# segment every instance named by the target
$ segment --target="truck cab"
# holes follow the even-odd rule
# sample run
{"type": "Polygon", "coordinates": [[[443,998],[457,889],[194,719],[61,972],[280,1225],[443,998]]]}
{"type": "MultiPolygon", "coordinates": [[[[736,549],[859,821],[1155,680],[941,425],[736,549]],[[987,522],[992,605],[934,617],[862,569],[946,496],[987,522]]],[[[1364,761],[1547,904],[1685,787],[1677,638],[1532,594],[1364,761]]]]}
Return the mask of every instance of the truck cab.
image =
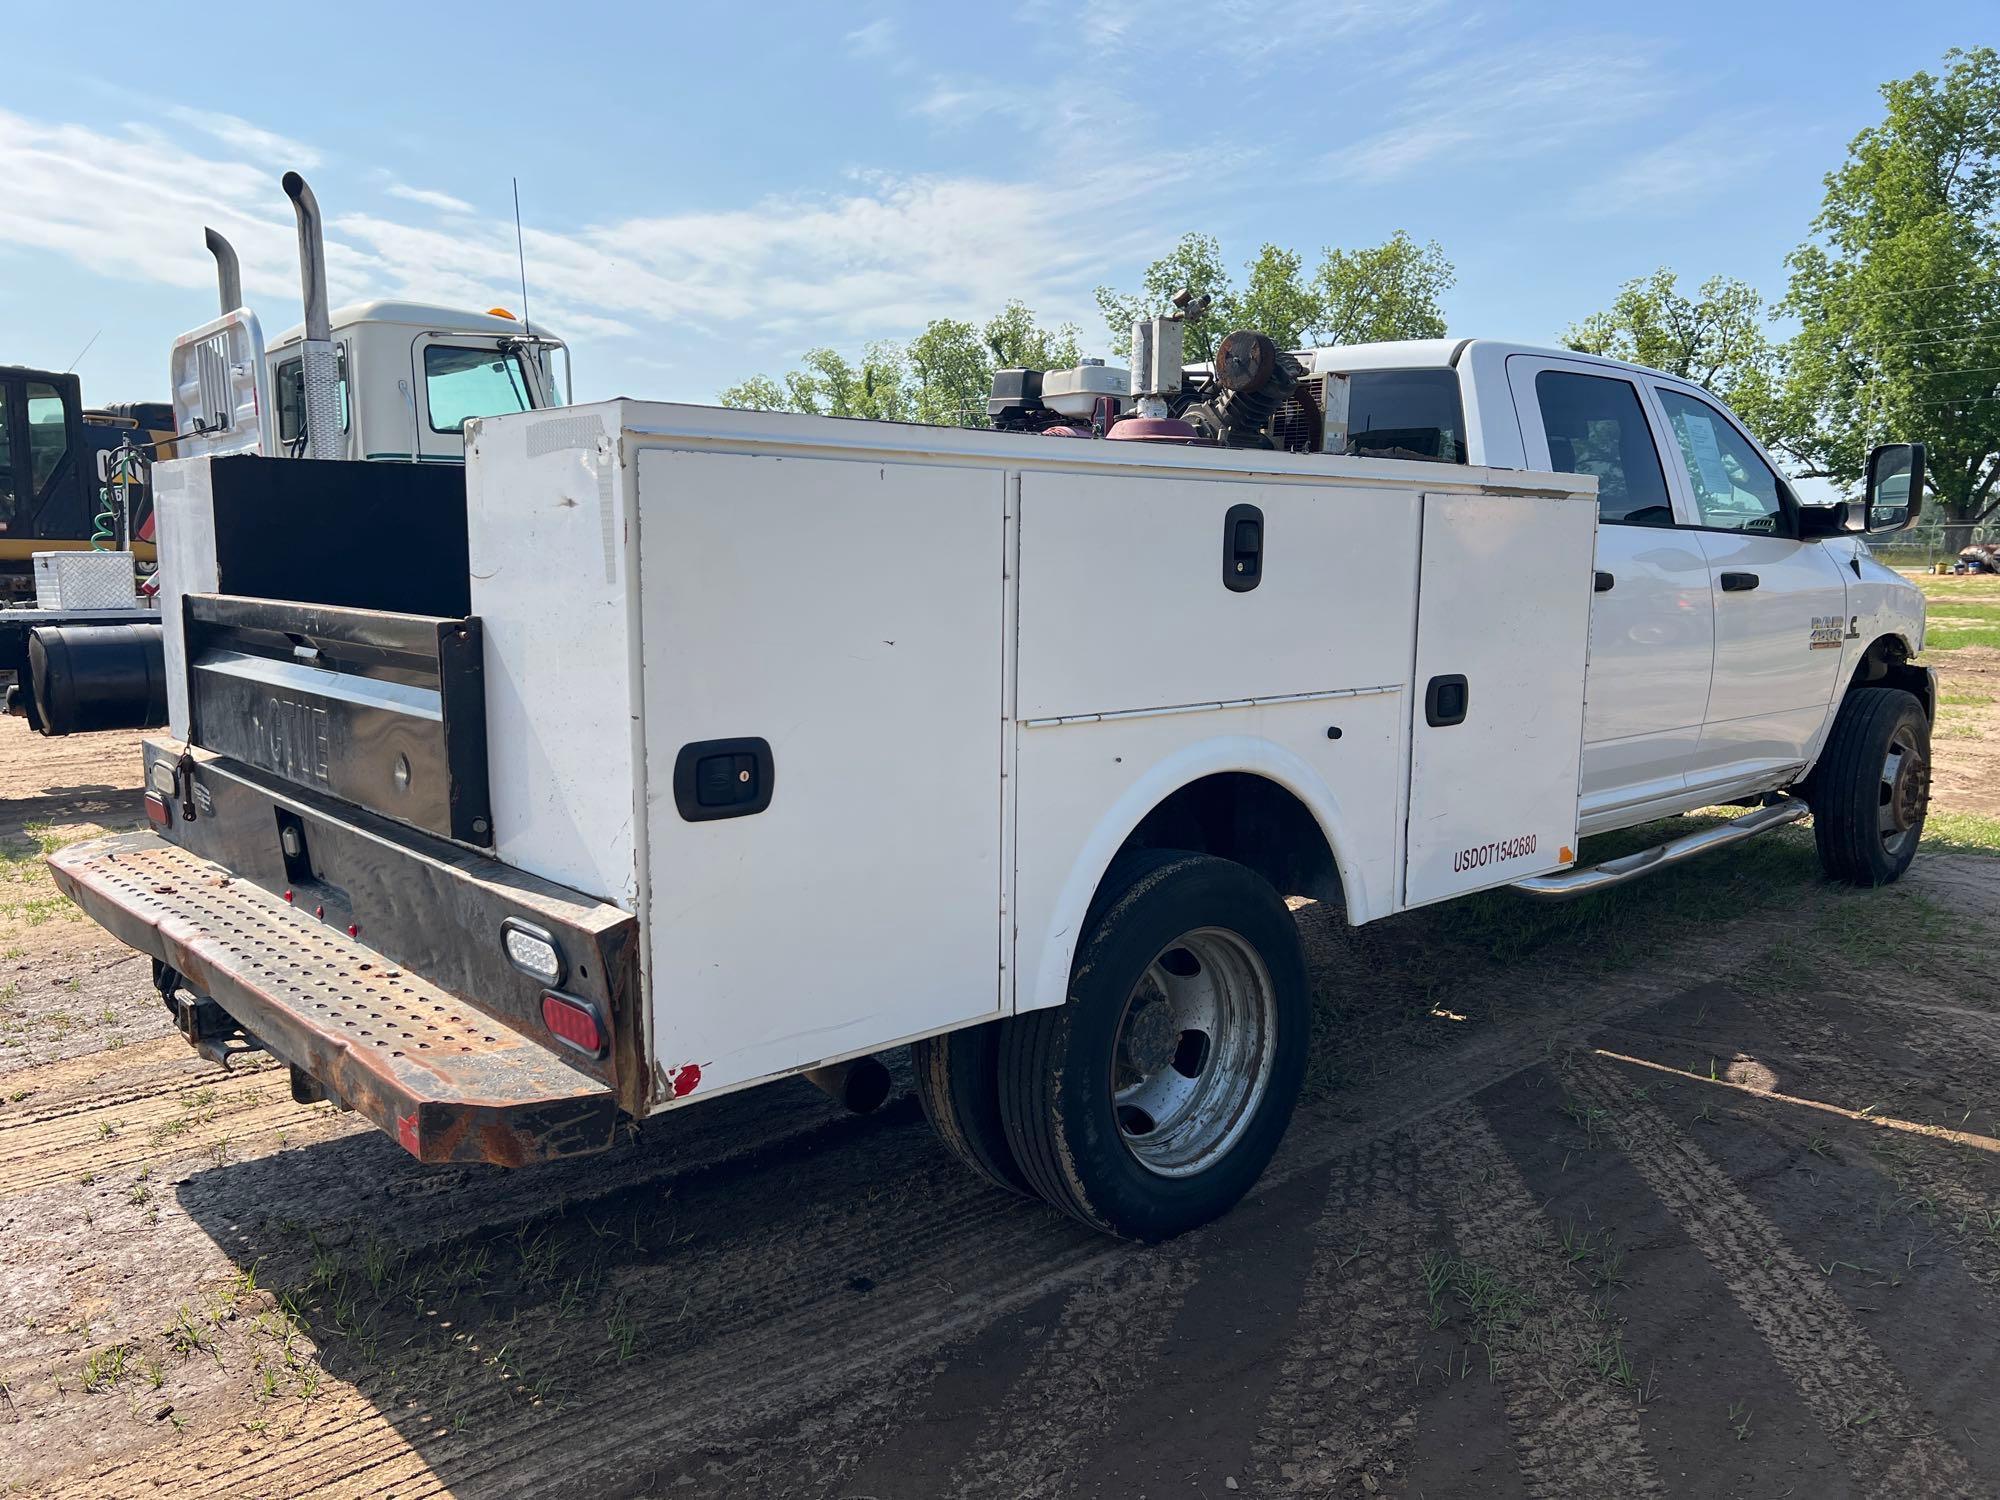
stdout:
{"type": "MultiPolygon", "coordinates": [[[[406,301],[374,300],[335,308],[330,319],[336,358],[341,429],[338,455],[347,459],[462,462],[467,419],[562,405],[567,401],[567,348],[558,340],[533,332],[505,308],[482,313],[406,301]]],[[[286,453],[302,450],[305,424],[304,324],[277,337],[267,350],[277,442],[286,453]]]]}
{"type": "MultiPolygon", "coordinates": [[[[1884,483],[1882,496],[1904,501],[1863,516],[1843,507],[1806,506],[1747,427],[1713,393],[1665,372],[1574,352],[1475,339],[1414,341],[1318,349],[1309,355],[1312,374],[1345,387],[1346,431],[1326,434],[1328,451],[1595,476],[1599,506],[1580,806],[1583,834],[1636,824],[1696,807],[1754,798],[1798,783],[1811,771],[1848,687],[1866,682],[1907,687],[1931,710],[1930,675],[1909,663],[1923,645],[1924,612],[1920,591],[1869,555],[1862,533],[1906,525],[1911,484],[1884,483]]],[[[1325,401],[1337,426],[1339,397],[1325,401]]]]}

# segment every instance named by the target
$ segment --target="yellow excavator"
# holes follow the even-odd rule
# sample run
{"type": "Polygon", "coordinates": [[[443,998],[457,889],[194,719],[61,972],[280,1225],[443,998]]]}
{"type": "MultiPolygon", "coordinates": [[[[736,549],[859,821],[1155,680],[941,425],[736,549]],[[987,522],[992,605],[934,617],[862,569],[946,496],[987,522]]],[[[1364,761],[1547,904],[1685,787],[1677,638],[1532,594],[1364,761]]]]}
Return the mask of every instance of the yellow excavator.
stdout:
{"type": "Polygon", "coordinates": [[[75,550],[129,550],[147,568],[154,562],[149,493],[141,482],[121,507],[105,480],[99,455],[116,451],[128,437],[134,444],[153,444],[173,437],[173,414],[169,403],[141,402],[88,410],[83,406],[79,379],[73,374],[0,365],[0,604],[32,599],[35,589],[31,557],[33,553],[75,550]]]}

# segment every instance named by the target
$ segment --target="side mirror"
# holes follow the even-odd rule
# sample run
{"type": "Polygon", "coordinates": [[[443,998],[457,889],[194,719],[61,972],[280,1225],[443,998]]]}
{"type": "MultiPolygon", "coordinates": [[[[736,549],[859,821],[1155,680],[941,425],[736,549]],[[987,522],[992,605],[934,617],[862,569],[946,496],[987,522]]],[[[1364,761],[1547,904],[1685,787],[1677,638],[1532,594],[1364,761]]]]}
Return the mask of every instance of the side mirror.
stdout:
{"type": "Polygon", "coordinates": [[[1925,473],[1926,449],[1923,443],[1901,443],[1876,446],[1868,457],[1861,525],[1853,528],[1870,533],[1890,532],[1905,529],[1918,519],[1925,473]]]}

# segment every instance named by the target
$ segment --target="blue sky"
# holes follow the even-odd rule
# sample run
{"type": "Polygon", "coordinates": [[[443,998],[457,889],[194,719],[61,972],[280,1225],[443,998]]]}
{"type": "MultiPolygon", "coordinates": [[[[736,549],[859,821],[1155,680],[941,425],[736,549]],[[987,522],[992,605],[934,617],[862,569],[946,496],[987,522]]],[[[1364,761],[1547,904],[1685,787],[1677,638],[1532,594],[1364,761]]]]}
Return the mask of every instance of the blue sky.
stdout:
{"type": "Polygon", "coordinates": [[[93,5],[89,25],[12,25],[0,118],[0,361],[63,368],[97,335],[78,368],[89,402],[164,397],[172,336],[213,315],[213,276],[199,228],[213,222],[235,240],[267,336],[298,320],[298,279],[283,169],[304,170],[328,217],[334,299],[394,293],[479,307],[518,304],[509,178],[520,177],[533,314],[574,345],[577,394],[703,400],[749,373],[782,371],[807,346],[906,336],[937,315],[982,319],[1012,295],[1105,345],[1090,289],[1126,285],[1185,229],[1214,232],[1235,264],[1267,240],[1305,250],[1375,243],[1398,228],[1441,242],[1460,273],[1445,305],[1454,333],[1547,341],[1655,265],[1745,277],[1773,295],[1849,137],[1879,115],[1878,83],[1938,63],[1948,46],[2000,42],[2000,10],[1989,4],[1744,4],[1475,6],[1446,0],[1227,0],[1188,9],[1031,0],[1005,6],[346,5],[225,9],[195,25],[150,6],[93,5]]]}

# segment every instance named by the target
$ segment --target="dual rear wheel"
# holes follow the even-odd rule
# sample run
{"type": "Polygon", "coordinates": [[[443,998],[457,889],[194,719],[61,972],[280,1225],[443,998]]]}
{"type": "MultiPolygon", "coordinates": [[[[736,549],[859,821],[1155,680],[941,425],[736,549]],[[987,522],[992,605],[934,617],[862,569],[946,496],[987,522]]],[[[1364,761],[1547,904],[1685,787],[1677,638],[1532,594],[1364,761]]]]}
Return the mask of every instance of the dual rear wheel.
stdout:
{"type": "Polygon", "coordinates": [[[1067,1004],[918,1043],[912,1048],[920,1101],[943,1141],[974,1170],[998,1186],[1039,1196],[1094,1229],[1141,1240],[1165,1239],[1223,1213],[1245,1193],[1267,1165],[1287,1127],[1303,1080],[1309,1034],[1309,992],[1304,959],[1292,916],[1270,884],[1244,866],[1202,854],[1140,850],[1120,857],[1107,877],[1075,956],[1067,1004]]]}

